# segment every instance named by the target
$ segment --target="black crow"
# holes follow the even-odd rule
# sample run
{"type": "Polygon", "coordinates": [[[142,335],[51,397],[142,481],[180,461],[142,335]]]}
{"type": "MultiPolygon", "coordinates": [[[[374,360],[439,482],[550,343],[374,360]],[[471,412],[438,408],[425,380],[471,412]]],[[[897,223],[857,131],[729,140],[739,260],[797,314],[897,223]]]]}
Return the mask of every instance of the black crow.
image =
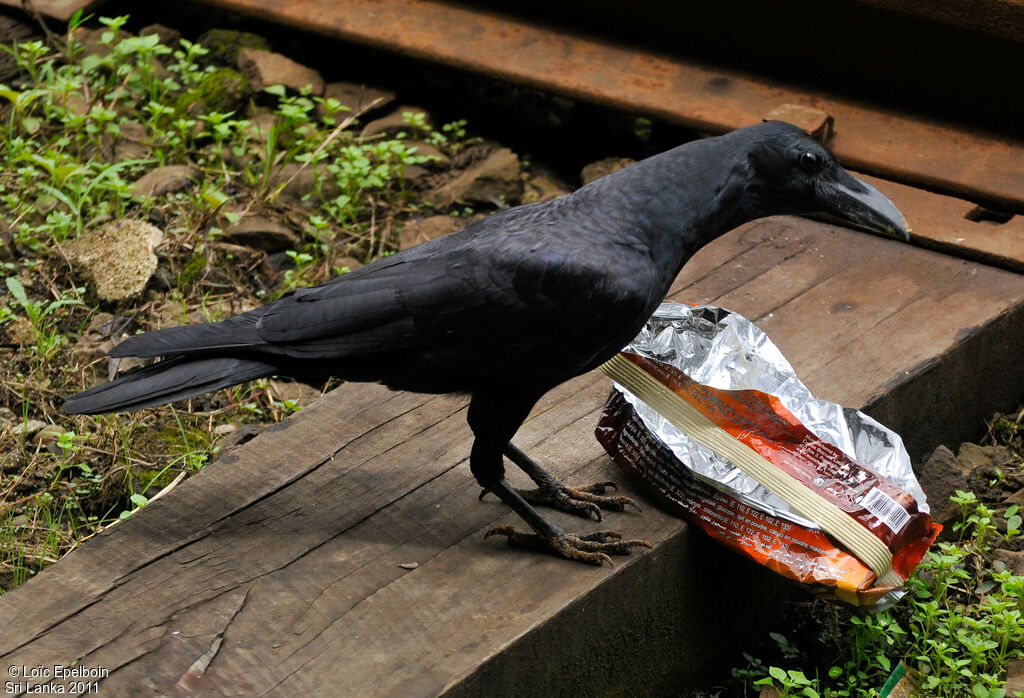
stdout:
{"type": "Polygon", "coordinates": [[[503,454],[525,471],[539,486],[528,499],[600,518],[597,506],[620,510],[630,499],[604,495],[602,484],[577,490],[566,488],[510,443],[538,398],[558,384],[599,366],[633,338],[661,301],[685,262],[703,245],[747,221],[776,214],[825,213],[854,226],[889,235],[907,235],[907,225],[895,206],[878,190],[845,172],[826,149],[796,127],[780,122],[767,122],[717,137],[691,142],[606,176],[563,198],[504,210],[446,236],[387,257],[318,286],[299,290],[264,306],[220,322],[166,329],[126,338],[109,352],[112,357],[165,357],[154,363],[65,400],[68,413],[117,412],[181,400],[256,378],[277,375],[320,380],[331,376],[354,381],[377,381],[398,390],[469,393],[468,421],[474,435],[469,466],[480,485],[513,508],[534,529],[532,535],[501,526],[493,531],[569,558],[598,564],[645,542],[620,540],[614,531],[575,536],[548,522],[504,477],[503,454]]]}

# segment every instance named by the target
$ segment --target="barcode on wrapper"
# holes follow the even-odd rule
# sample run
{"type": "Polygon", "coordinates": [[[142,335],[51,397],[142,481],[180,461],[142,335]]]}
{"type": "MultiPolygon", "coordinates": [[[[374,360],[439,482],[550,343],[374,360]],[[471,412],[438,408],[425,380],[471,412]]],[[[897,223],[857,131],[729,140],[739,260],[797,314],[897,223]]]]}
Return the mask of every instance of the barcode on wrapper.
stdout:
{"type": "Polygon", "coordinates": [[[894,533],[898,534],[911,518],[910,514],[888,495],[877,488],[873,488],[861,500],[860,505],[884,524],[894,533]]]}

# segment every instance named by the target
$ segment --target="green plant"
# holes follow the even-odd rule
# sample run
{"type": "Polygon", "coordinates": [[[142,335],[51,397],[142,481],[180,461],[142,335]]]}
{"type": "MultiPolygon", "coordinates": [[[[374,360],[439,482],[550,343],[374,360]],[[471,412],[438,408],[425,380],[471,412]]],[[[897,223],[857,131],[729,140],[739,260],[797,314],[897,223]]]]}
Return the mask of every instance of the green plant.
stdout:
{"type": "MultiPolygon", "coordinates": [[[[81,305],[82,301],[77,297],[64,296],[48,303],[36,302],[29,299],[23,285],[14,277],[7,277],[6,282],[9,291],[25,312],[28,320],[32,326],[35,334],[36,347],[41,355],[48,355],[64,340],[64,336],[59,332],[52,320],[54,311],[62,307],[72,305],[81,305]]],[[[78,297],[84,292],[84,288],[76,288],[71,291],[78,297]]]]}
{"type": "MultiPolygon", "coordinates": [[[[800,668],[790,669],[747,656],[748,668],[733,670],[734,677],[748,685],[772,686],[783,695],[827,696],[875,696],[901,658],[919,675],[922,690],[929,696],[1002,698],[1008,662],[1024,657],[1024,577],[1013,576],[998,563],[991,563],[994,542],[1021,536],[1019,508],[1013,505],[1005,511],[1006,534],[1000,533],[993,512],[972,493],[959,491],[951,499],[962,507],[962,519],[954,528],[960,535],[959,543],[941,543],[929,554],[905,585],[909,594],[899,605],[874,615],[862,616],[831,606],[822,633],[827,640],[815,659],[799,654],[811,666],[830,666],[826,677],[808,678],[800,668]]],[[[784,660],[796,659],[789,643],[782,648],[784,660]]]]}
{"type": "Polygon", "coordinates": [[[806,696],[810,698],[819,698],[820,694],[813,687],[814,681],[808,679],[802,671],[790,669],[786,670],[773,666],[768,669],[769,675],[753,683],[760,686],[769,685],[777,689],[783,698],[788,698],[792,696],[806,696]]]}
{"type": "MultiPolygon", "coordinates": [[[[99,38],[76,31],[90,19],[79,12],[70,20],[64,38],[0,45],[17,66],[17,81],[0,88],[0,228],[4,233],[1,273],[0,328],[3,342],[17,336],[19,347],[0,362],[0,407],[11,409],[25,425],[35,419],[64,429],[47,448],[0,434],[0,590],[19,583],[104,526],[145,504],[175,470],[195,473],[218,452],[213,423],[275,422],[300,408],[296,401],[273,398],[265,380],[190,404],[190,413],[161,408],[121,417],[70,417],[60,411],[61,397],[93,384],[104,375],[103,342],[130,330],[215,319],[348,269],[352,259],[366,260],[393,253],[393,217],[414,210],[406,176],[409,166],[427,161],[402,134],[363,140],[355,128],[361,115],[335,100],[273,86],[255,95],[238,72],[211,63],[206,48],[184,39],[166,46],[155,35],[131,36],[128,16],[98,18],[99,38]],[[86,231],[122,217],[150,221],[165,233],[157,252],[160,268],[143,300],[94,305],[77,282],[75,265],[64,247],[86,231]],[[286,224],[297,236],[288,269],[259,250],[227,242],[232,228],[249,213],[286,224]],[[165,164],[188,166],[188,184],[151,192],[131,184],[165,164]]],[[[407,132],[453,153],[472,141],[462,120],[434,130],[422,114],[409,117],[407,132]]]]}

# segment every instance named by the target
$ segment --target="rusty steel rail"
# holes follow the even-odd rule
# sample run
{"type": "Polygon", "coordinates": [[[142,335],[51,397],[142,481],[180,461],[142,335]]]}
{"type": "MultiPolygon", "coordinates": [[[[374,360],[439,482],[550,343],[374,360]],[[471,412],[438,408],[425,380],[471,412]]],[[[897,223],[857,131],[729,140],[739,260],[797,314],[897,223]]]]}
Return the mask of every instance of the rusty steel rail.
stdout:
{"type": "Polygon", "coordinates": [[[829,145],[845,165],[874,175],[1024,213],[1024,142],[895,113],[830,95],[809,92],[734,71],[713,68],[592,37],[573,36],[528,21],[435,0],[267,0],[202,0],[204,3],[329,36],[360,43],[529,86],[638,113],[714,134],[754,124],[782,104],[800,104],[826,112],[835,118],[835,129],[829,145]]]}

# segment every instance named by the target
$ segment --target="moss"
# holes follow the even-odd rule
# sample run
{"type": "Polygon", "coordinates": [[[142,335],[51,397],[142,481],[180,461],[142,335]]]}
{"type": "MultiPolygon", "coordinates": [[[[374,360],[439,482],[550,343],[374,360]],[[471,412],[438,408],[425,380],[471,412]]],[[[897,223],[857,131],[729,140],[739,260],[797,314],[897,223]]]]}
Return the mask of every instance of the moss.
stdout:
{"type": "Polygon", "coordinates": [[[170,484],[177,476],[180,471],[175,469],[157,469],[132,468],[130,472],[132,481],[129,492],[146,492],[146,496],[151,496],[170,484]]]}
{"type": "Polygon", "coordinates": [[[249,81],[238,71],[228,68],[218,68],[205,76],[197,86],[181,94],[174,103],[177,114],[192,116],[212,112],[226,113],[239,110],[250,93],[249,81]]]}
{"type": "Polygon", "coordinates": [[[201,279],[206,268],[208,261],[206,256],[202,254],[197,254],[189,259],[178,274],[177,279],[177,284],[179,288],[189,288],[201,279]]]}
{"type": "Polygon", "coordinates": [[[259,35],[248,32],[225,29],[212,29],[199,36],[198,43],[208,50],[209,54],[206,58],[208,62],[228,66],[236,66],[239,53],[243,48],[252,48],[267,51],[271,51],[271,45],[266,39],[259,35]]]}

